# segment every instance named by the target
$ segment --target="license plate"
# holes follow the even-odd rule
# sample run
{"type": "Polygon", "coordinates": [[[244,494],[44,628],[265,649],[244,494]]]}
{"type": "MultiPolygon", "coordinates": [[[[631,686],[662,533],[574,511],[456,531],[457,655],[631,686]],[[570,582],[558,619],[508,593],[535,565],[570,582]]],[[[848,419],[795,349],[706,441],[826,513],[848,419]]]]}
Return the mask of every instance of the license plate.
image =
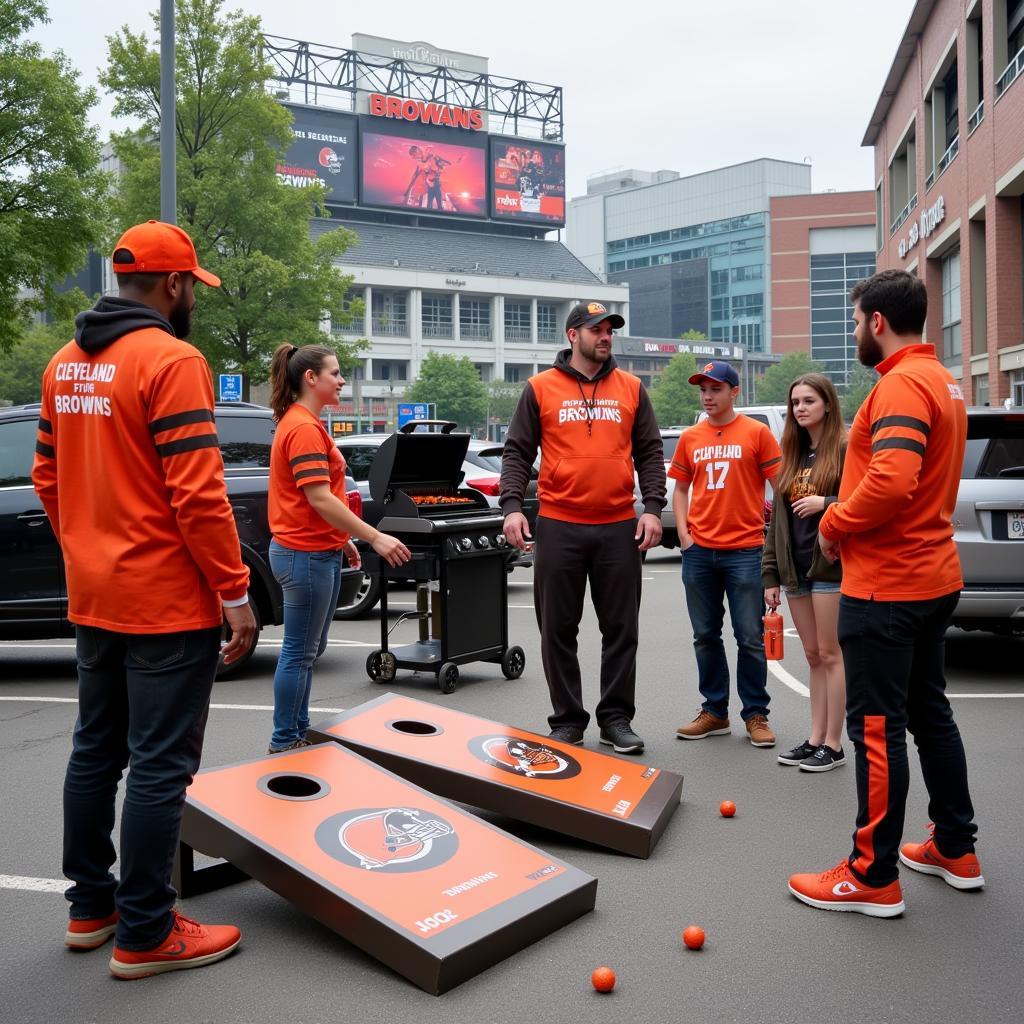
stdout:
{"type": "Polygon", "coordinates": [[[1008,538],[1012,540],[1020,540],[1024,541],[1024,512],[1007,512],[1007,530],[1008,538]]]}

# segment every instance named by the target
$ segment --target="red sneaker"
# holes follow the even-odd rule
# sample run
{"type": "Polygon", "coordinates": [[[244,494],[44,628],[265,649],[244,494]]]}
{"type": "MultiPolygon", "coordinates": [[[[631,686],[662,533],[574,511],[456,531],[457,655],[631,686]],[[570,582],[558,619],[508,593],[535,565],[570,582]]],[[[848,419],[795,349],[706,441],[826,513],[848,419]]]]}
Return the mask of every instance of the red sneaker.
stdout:
{"type": "Polygon", "coordinates": [[[116,910],[104,918],[84,919],[70,919],[67,928],[65,938],[65,945],[71,949],[79,951],[85,951],[95,949],[102,945],[114,934],[119,915],[116,910]]]}
{"type": "Polygon", "coordinates": [[[135,951],[124,950],[115,945],[109,965],[112,974],[121,979],[134,979],[165,972],[205,966],[224,958],[236,949],[240,941],[240,932],[236,927],[227,925],[203,925],[174,911],[174,924],[167,938],[158,946],[151,950],[135,951]]]}
{"type": "Polygon", "coordinates": [[[899,855],[901,862],[915,871],[940,877],[949,885],[960,890],[981,889],[985,883],[977,856],[972,852],[956,858],[944,857],[935,846],[934,833],[924,843],[909,843],[902,846],[899,855]]]}
{"type": "Polygon", "coordinates": [[[796,874],[789,878],[789,891],[800,900],[813,907],[827,910],[856,912],[875,917],[892,917],[902,914],[906,910],[898,880],[883,887],[870,887],[859,881],[850,870],[848,861],[844,860],[834,868],[819,874],[796,874]]]}

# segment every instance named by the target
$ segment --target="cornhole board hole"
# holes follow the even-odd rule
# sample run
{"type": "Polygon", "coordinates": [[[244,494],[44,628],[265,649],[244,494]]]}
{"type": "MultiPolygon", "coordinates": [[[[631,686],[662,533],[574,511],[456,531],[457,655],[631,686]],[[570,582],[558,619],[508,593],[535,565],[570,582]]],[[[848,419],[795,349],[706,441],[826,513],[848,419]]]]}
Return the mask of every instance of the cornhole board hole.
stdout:
{"type": "Polygon", "coordinates": [[[648,858],[680,801],[682,776],[638,762],[558,742],[540,735],[422,701],[389,693],[315,725],[310,738],[332,739],[439,795],[642,858],[648,858]]]}
{"type": "Polygon", "coordinates": [[[182,827],[182,844],[193,850],[224,859],[425,990],[438,995],[594,908],[597,880],[406,781],[334,742],[199,773],[188,791],[182,827]]]}

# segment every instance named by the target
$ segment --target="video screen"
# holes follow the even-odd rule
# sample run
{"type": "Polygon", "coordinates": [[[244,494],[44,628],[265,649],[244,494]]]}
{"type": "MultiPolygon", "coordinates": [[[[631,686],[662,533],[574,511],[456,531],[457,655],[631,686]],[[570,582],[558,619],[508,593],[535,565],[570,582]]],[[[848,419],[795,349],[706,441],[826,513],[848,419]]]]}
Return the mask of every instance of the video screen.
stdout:
{"type": "Polygon", "coordinates": [[[354,115],[322,109],[314,109],[299,105],[283,104],[294,116],[292,128],[294,139],[286,154],[277,161],[276,170],[279,181],[291,187],[299,188],[320,182],[326,187],[326,202],[354,203],[356,199],[356,159],[357,120],[354,115]]]}
{"type": "Polygon", "coordinates": [[[492,199],[491,214],[495,218],[544,223],[560,227],[565,221],[565,178],[564,147],[527,140],[509,140],[491,138],[492,199]]]}
{"type": "Polygon", "coordinates": [[[364,127],[361,139],[362,171],[362,202],[366,204],[401,208],[406,210],[483,217],[487,216],[486,195],[486,150],[482,147],[435,141],[403,135],[385,135],[366,131],[364,127]]]}

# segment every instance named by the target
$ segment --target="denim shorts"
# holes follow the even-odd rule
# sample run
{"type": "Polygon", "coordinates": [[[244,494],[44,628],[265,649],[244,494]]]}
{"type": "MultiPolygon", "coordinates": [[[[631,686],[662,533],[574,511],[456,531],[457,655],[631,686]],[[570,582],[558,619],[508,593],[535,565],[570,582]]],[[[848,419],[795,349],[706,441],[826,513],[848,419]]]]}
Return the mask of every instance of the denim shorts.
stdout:
{"type": "Polygon", "coordinates": [[[795,589],[786,589],[785,592],[788,598],[800,598],[809,596],[813,593],[824,594],[840,594],[841,582],[811,580],[804,576],[798,574],[798,583],[795,589]]]}

